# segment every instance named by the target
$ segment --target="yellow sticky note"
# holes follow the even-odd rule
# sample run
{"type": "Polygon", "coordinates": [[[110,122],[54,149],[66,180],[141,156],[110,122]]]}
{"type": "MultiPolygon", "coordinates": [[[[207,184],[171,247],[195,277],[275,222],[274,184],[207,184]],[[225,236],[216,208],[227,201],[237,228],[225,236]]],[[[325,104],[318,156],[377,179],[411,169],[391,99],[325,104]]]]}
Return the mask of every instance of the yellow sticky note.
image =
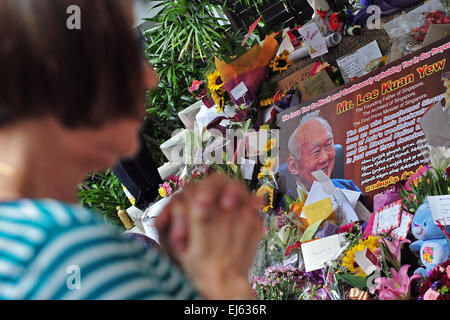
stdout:
{"type": "Polygon", "coordinates": [[[336,221],[336,215],[333,208],[330,198],[325,198],[325,199],[318,201],[304,207],[303,211],[306,216],[309,226],[319,220],[332,220],[336,221]]]}

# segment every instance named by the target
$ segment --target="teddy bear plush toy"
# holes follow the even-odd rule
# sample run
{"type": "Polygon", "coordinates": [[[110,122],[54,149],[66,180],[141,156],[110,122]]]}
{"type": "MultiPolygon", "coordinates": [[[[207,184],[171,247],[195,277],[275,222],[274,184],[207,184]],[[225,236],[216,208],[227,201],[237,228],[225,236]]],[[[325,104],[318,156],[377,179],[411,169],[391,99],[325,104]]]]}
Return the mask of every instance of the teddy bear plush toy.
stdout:
{"type": "Polygon", "coordinates": [[[414,271],[426,277],[428,273],[432,271],[435,266],[444,262],[449,258],[449,254],[450,252],[448,243],[444,233],[436,224],[433,219],[428,201],[427,199],[418,209],[414,217],[411,227],[412,234],[419,240],[414,242],[409,247],[411,250],[419,253],[421,261],[424,267],[420,267],[414,271]]]}

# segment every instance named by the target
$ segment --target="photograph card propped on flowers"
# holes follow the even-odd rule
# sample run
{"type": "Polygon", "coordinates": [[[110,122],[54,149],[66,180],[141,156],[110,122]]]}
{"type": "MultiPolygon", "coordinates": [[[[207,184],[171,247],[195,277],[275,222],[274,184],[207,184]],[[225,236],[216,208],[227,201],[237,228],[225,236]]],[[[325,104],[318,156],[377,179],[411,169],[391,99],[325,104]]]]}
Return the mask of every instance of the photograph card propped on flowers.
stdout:
{"type": "Polygon", "coordinates": [[[392,230],[396,228],[400,227],[401,219],[402,205],[400,200],[396,202],[382,208],[375,213],[375,218],[373,226],[373,235],[379,235],[384,233],[388,233],[392,230]]]}

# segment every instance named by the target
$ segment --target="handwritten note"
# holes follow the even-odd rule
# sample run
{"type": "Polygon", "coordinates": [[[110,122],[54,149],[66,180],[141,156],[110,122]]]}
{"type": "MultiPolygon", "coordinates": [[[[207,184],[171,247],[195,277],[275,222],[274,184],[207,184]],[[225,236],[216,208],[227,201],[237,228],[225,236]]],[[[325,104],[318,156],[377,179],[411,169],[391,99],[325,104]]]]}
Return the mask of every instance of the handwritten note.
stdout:
{"type": "Polygon", "coordinates": [[[346,83],[351,81],[352,78],[360,77],[367,74],[366,69],[367,64],[374,59],[381,58],[382,54],[376,41],[372,41],[372,42],[354,52],[340,58],[336,60],[339,67],[344,80],[346,83]]]}
{"type": "Polygon", "coordinates": [[[303,82],[303,87],[310,98],[314,98],[319,96],[324,93],[336,87],[332,80],[330,78],[325,70],[324,70],[308,79],[303,82]]]}
{"type": "Polygon", "coordinates": [[[303,211],[305,213],[309,226],[319,220],[325,220],[331,218],[336,224],[337,220],[336,215],[334,212],[333,206],[329,197],[325,198],[325,199],[318,201],[306,206],[304,206],[303,211]]]}
{"type": "Polygon", "coordinates": [[[433,218],[434,221],[438,220],[442,225],[450,225],[450,195],[443,195],[439,196],[428,196],[428,199],[431,211],[433,218]]]}
{"type": "Polygon", "coordinates": [[[325,41],[316,24],[317,23],[309,23],[298,30],[303,39],[308,47],[311,58],[315,58],[324,54],[328,53],[328,49],[325,41]]]}
{"type": "Polygon", "coordinates": [[[341,247],[339,235],[334,235],[332,236],[312,241],[301,245],[301,248],[304,260],[306,272],[317,270],[323,268],[327,262],[331,261],[334,257],[336,252],[340,250],[341,247]]]}
{"type": "Polygon", "coordinates": [[[326,194],[332,197],[336,201],[337,205],[336,213],[338,217],[339,221],[339,225],[345,224],[358,221],[358,217],[354,208],[345,195],[341,189],[335,187],[330,179],[323,171],[319,170],[319,171],[312,172],[313,177],[321,184],[322,188],[326,194]]]}

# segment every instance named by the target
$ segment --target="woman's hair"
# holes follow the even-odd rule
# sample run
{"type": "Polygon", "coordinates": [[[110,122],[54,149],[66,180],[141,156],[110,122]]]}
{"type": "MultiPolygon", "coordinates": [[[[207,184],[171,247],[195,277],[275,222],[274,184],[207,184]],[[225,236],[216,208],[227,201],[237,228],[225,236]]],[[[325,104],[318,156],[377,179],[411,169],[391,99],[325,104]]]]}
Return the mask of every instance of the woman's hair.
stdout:
{"type": "Polygon", "coordinates": [[[131,4],[129,0],[0,0],[0,126],[4,126],[18,121],[52,115],[67,127],[71,128],[99,126],[120,117],[137,117],[143,113],[144,103],[144,89],[142,70],[143,59],[137,34],[132,28],[131,4]],[[80,29],[70,29],[67,22],[73,20],[73,12],[67,9],[74,4],[80,8],[80,29]]]}

